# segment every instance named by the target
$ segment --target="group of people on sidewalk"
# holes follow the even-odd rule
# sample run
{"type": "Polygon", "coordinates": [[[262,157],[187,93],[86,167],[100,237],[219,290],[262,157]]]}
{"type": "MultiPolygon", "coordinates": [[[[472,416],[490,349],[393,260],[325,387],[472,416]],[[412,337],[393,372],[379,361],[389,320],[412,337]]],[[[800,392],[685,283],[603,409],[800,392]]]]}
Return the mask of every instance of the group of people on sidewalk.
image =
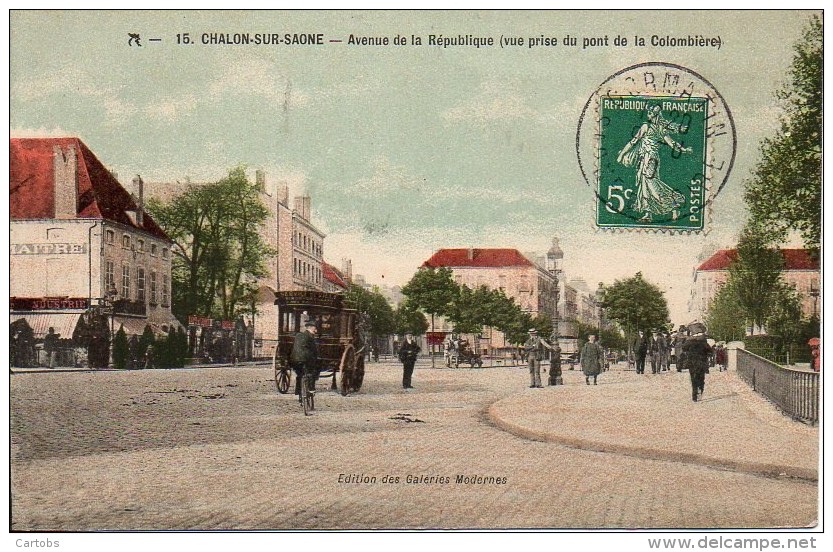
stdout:
{"type": "MultiPolygon", "coordinates": [[[[560,356],[561,350],[557,342],[550,344],[538,335],[537,330],[533,328],[528,331],[529,337],[524,346],[524,350],[527,355],[530,377],[530,388],[542,388],[541,379],[541,361],[545,356],[548,348],[552,353],[548,385],[563,385],[560,356]]],[[[596,335],[590,335],[581,350],[579,360],[588,386],[592,377],[594,386],[596,385],[598,375],[602,372],[605,362],[603,349],[596,341],[596,335]]]]}

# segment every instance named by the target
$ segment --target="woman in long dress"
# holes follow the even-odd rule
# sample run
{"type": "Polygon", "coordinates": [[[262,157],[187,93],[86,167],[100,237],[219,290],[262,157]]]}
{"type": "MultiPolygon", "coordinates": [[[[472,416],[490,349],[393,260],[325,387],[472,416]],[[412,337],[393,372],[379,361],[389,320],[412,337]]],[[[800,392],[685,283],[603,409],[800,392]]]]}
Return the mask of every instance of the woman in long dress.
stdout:
{"type": "Polygon", "coordinates": [[[651,221],[653,215],[665,215],[672,212],[672,221],[679,217],[679,208],[685,202],[685,197],[660,179],[660,148],[664,144],[683,153],[691,153],[692,149],[676,142],[670,137],[669,132],[681,133],[685,131],[679,124],[668,121],[661,116],[659,105],[648,110],[648,122],[642,124],[638,132],[624,147],[617,156],[617,162],[628,167],[637,166],[636,179],[637,189],[633,209],[644,214],[640,221],[651,221]]]}

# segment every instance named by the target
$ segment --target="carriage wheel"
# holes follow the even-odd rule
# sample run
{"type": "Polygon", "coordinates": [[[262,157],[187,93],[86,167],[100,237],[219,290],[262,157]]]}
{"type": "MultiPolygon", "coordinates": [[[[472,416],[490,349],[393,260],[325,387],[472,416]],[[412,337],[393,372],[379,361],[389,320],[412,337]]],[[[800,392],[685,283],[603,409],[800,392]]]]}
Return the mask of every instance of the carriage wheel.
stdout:
{"type": "Polygon", "coordinates": [[[278,392],[282,394],[286,394],[289,388],[291,380],[291,371],[279,361],[277,347],[273,359],[273,363],[274,377],[278,392]]]}
{"type": "Polygon", "coordinates": [[[339,368],[341,375],[341,394],[346,396],[350,391],[353,385],[352,381],[355,373],[356,357],[354,348],[350,345],[343,352],[339,368]]]}
{"type": "Polygon", "coordinates": [[[362,385],[365,369],[365,362],[363,356],[357,357],[354,372],[352,379],[351,386],[352,391],[356,392],[360,390],[362,385]]]}

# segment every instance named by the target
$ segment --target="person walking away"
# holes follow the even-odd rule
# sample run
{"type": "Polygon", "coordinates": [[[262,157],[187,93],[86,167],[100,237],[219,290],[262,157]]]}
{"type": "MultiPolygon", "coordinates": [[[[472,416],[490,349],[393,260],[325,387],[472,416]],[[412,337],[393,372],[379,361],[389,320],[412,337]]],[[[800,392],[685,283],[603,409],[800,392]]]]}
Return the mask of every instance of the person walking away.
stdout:
{"type": "Polygon", "coordinates": [[[715,349],[715,360],[717,365],[720,372],[727,371],[727,353],[724,342],[718,342],[715,349]]]}
{"type": "Polygon", "coordinates": [[[705,376],[709,366],[709,357],[712,352],[712,348],[708,343],[706,337],[706,328],[704,324],[698,323],[689,324],[688,329],[691,336],[687,338],[682,347],[684,356],[685,367],[688,369],[690,377],[692,390],[692,400],[696,401],[701,398],[704,391],[705,376]]]}
{"type": "Polygon", "coordinates": [[[551,358],[548,385],[552,386],[557,385],[563,385],[563,382],[561,366],[561,349],[557,341],[554,340],[551,351],[551,358]]]}
{"type": "Polygon", "coordinates": [[[413,335],[409,333],[405,335],[405,340],[399,350],[398,356],[403,365],[403,377],[402,384],[404,389],[413,389],[412,382],[412,376],[417,358],[421,349],[414,339],[413,335]]]}
{"type": "Polygon", "coordinates": [[[590,385],[590,377],[593,377],[593,384],[597,386],[597,376],[601,373],[604,362],[604,353],[602,348],[596,341],[596,336],[592,334],[588,336],[588,341],[582,347],[580,354],[580,363],[586,380],[586,384],[590,385]]]}
{"type": "Polygon", "coordinates": [[[637,374],[644,374],[646,358],[648,353],[649,345],[648,339],[645,335],[643,331],[639,330],[635,348],[636,352],[636,370],[637,374]]]}
{"type": "Polygon", "coordinates": [[[528,364],[530,375],[530,388],[542,388],[540,371],[541,367],[540,363],[545,354],[544,348],[552,350],[554,348],[539,336],[536,329],[533,328],[528,331],[529,337],[524,346],[524,349],[527,354],[528,364]]]}
{"type": "Polygon", "coordinates": [[[652,370],[652,374],[658,374],[660,370],[659,361],[659,334],[655,332],[652,336],[649,337],[649,351],[650,359],[652,370]]]}
{"type": "Polygon", "coordinates": [[[292,350],[290,354],[290,363],[296,375],[295,393],[301,401],[301,384],[302,380],[306,375],[309,379],[309,387],[310,391],[315,391],[315,383],[318,378],[319,360],[319,352],[317,338],[318,329],[314,321],[308,320],[305,324],[305,328],[303,332],[299,332],[295,336],[292,350]]]}
{"type": "Polygon", "coordinates": [[[149,344],[145,352],[145,364],[144,369],[150,369],[154,368],[155,362],[155,350],[153,344],[149,344]]]}
{"type": "Polygon", "coordinates": [[[48,332],[44,338],[44,350],[47,355],[47,366],[50,368],[54,368],[58,346],[58,342],[60,334],[56,334],[53,327],[49,327],[48,332]]]}
{"type": "Polygon", "coordinates": [[[681,324],[674,339],[675,363],[677,372],[681,372],[684,368],[683,356],[684,358],[683,345],[686,340],[688,332],[686,326],[682,325],[681,324]]]}
{"type": "Polygon", "coordinates": [[[670,354],[669,339],[666,332],[659,332],[658,342],[659,358],[660,371],[666,371],[670,370],[669,358],[670,354]]]}

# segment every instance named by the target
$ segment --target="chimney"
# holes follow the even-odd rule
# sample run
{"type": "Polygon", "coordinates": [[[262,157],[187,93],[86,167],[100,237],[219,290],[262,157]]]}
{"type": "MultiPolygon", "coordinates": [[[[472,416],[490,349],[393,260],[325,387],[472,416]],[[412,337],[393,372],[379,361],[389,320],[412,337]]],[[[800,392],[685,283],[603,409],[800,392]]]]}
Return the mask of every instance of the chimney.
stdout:
{"type": "Polygon", "coordinates": [[[295,196],[295,210],[301,218],[305,220],[310,220],[306,211],[307,203],[306,201],[309,197],[301,196],[295,196]]]}
{"type": "Polygon", "coordinates": [[[134,189],[137,189],[138,193],[138,198],[136,212],[136,222],[139,227],[143,227],[143,216],[144,212],[143,195],[143,181],[140,175],[137,174],[133,181],[134,189]]]}
{"type": "Polygon", "coordinates": [[[347,258],[342,258],[342,272],[345,277],[348,281],[352,281],[352,261],[347,258]]]}
{"type": "Polygon", "coordinates": [[[303,200],[304,214],[304,218],[307,220],[311,220],[311,197],[307,194],[305,194],[302,199],[303,200]]]}
{"type": "Polygon", "coordinates": [[[77,214],[77,159],[75,145],[69,145],[66,151],[56,144],[53,148],[54,190],[54,198],[55,218],[75,218],[77,214]]]}
{"type": "Polygon", "coordinates": [[[288,206],[289,189],[285,182],[281,182],[279,187],[278,198],[279,203],[285,206],[288,206]]]}
{"type": "Polygon", "coordinates": [[[261,192],[266,192],[266,174],[264,170],[260,169],[255,171],[255,184],[257,189],[261,192]]]}

